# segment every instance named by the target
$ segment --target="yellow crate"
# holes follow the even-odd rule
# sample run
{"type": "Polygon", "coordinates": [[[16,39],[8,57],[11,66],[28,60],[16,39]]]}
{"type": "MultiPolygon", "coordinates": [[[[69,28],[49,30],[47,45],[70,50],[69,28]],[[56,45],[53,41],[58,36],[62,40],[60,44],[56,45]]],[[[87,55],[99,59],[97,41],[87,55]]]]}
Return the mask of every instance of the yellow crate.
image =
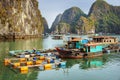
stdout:
{"type": "Polygon", "coordinates": [[[12,61],[9,59],[4,59],[4,64],[5,66],[10,65],[8,64],[12,61]]]}
{"type": "Polygon", "coordinates": [[[20,71],[21,74],[27,74],[28,73],[28,69],[27,71],[20,71]]]}
{"type": "Polygon", "coordinates": [[[44,56],[40,56],[40,60],[45,60],[45,57],[44,56]]]}
{"type": "Polygon", "coordinates": [[[52,69],[52,64],[45,64],[44,67],[45,71],[47,69],[52,69]]]}
{"type": "Polygon", "coordinates": [[[26,63],[27,67],[29,65],[33,65],[33,61],[27,61],[26,63]]]}
{"type": "Polygon", "coordinates": [[[52,70],[52,68],[45,68],[45,70],[52,70]]]}
{"type": "Polygon", "coordinates": [[[21,73],[23,71],[28,71],[28,67],[26,66],[24,66],[20,68],[21,73]]]}
{"type": "Polygon", "coordinates": [[[36,64],[41,64],[42,62],[42,60],[38,60],[37,59],[36,64]]]}
{"type": "Polygon", "coordinates": [[[18,61],[17,63],[13,63],[13,67],[16,68],[20,66],[20,63],[18,61]]]}
{"type": "Polygon", "coordinates": [[[26,58],[20,58],[19,61],[21,62],[25,62],[26,60],[26,58]]]}

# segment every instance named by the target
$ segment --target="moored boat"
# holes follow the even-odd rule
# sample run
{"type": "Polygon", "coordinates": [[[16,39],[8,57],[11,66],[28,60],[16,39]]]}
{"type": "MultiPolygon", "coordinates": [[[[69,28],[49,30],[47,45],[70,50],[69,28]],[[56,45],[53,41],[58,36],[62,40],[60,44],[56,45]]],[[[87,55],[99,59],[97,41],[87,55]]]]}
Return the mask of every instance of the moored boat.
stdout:
{"type": "MultiPolygon", "coordinates": [[[[56,49],[58,52],[60,57],[63,58],[68,58],[77,59],[86,57],[90,58],[88,57],[93,57],[102,56],[104,52],[105,54],[106,50],[106,46],[107,47],[111,45],[114,46],[112,45],[117,45],[118,43],[118,41],[116,37],[108,36],[95,36],[91,37],[91,39],[89,39],[75,38],[75,37],[70,39],[65,46],[65,48],[56,48],[56,49]]],[[[120,48],[118,46],[117,50],[118,52],[120,48]]]]}
{"type": "Polygon", "coordinates": [[[62,58],[71,58],[75,59],[87,57],[90,58],[88,57],[93,57],[102,56],[103,54],[104,48],[109,45],[111,44],[115,44],[114,45],[118,42],[116,38],[115,37],[103,36],[95,36],[97,37],[92,37],[92,40],[79,38],[71,38],[69,41],[68,40],[66,45],[65,48],[60,49],[62,48],[57,48],[55,49],[59,52],[59,56],[62,58]]]}
{"type": "Polygon", "coordinates": [[[51,39],[55,39],[58,40],[63,39],[63,35],[54,35],[52,36],[53,38],[51,39]]]}
{"type": "Polygon", "coordinates": [[[88,58],[98,57],[103,55],[103,53],[102,52],[94,53],[89,53],[83,52],[79,50],[75,51],[77,50],[73,50],[69,49],[67,50],[61,49],[57,47],[56,48],[57,52],[58,50],[59,56],[59,57],[64,58],[75,59],[88,58]]]}

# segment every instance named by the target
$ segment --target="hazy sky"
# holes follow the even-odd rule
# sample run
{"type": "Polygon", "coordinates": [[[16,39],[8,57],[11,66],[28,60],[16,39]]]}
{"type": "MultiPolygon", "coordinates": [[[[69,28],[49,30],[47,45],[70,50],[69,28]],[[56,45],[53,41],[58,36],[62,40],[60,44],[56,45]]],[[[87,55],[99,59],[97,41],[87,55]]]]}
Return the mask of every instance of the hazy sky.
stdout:
{"type": "MultiPolygon", "coordinates": [[[[83,12],[87,14],[88,13],[90,8],[93,3],[94,2],[97,0],[38,0],[39,2],[39,8],[43,17],[45,17],[48,23],[49,27],[51,27],[52,23],[55,19],[57,15],[61,13],[62,14],[65,10],[74,6],[79,7],[83,12]]],[[[116,6],[120,6],[120,0],[104,0],[106,1],[110,4],[116,6]]]]}

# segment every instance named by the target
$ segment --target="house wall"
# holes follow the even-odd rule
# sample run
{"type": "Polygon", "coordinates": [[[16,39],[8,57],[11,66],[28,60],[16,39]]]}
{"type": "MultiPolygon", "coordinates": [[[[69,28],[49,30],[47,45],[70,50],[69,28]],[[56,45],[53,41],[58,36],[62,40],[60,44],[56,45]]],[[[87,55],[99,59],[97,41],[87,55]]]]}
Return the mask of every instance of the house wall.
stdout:
{"type": "MultiPolygon", "coordinates": [[[[90,52],[98,52],[102,51],[103,46],[101,45],[97,45],[99,46],[90,46],[90,52]]],[[[87,47],[87,51],[88,53],[88,49],[87,47]]]]}
{"type": "Polygon", "coordinates": [[[79,43],[81,42],[76,42],[76,48],[79,49],[84,47],[83,44],[79,43]]]}
{"type": "Polygon", "coordinates": [[[113,39],[103,39],[103,42],[115,42],[115,40],[113,39]]]}

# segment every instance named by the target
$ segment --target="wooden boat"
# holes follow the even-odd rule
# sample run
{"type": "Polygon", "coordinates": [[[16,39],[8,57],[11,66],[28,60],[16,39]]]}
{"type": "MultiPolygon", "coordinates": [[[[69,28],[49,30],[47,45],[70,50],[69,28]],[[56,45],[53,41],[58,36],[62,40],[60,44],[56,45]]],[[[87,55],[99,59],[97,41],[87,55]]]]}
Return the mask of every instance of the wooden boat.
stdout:
{"type": "Polygon", "coordinates": [[[55,40],[63,39],[63,36],[61,35],[55,35],[51,36],[54,38],[51,39],[57,39],[55,40]]]}
{"type": "Polygon", "coordinates": [[[72,49],[67,50],[61,49],[57,47],[56,48],[57,52],[58,50],[59,56],[59,57],[64,58],[74,59],[87,58],[91,58],[101,56],[104,54],[102,52],[95,54],[97,53],[90,53],[82,52],[78,50],[79,51],[70,50],[72,49]]]}
{"type": "Polygon", "coordinates": [[[64,49],[60,48],[56,48],[56,49],[58,52],[60,57],[63,58],[68,58],[77,59],[86,57],[90,58],[88,57],[93,57],[102,56],[103,54],[103,50],[104,52],[105,47],[109,46],[110,44],[114,45],[118,44],[118,41],[116,37],[108,36],[92,36],[90,40],[78,38],[76,37],[71,37],[67,42],[65,45],[65,48],[64,49]],[[77,50],[74,50],[75,49],[77,50]]]}

